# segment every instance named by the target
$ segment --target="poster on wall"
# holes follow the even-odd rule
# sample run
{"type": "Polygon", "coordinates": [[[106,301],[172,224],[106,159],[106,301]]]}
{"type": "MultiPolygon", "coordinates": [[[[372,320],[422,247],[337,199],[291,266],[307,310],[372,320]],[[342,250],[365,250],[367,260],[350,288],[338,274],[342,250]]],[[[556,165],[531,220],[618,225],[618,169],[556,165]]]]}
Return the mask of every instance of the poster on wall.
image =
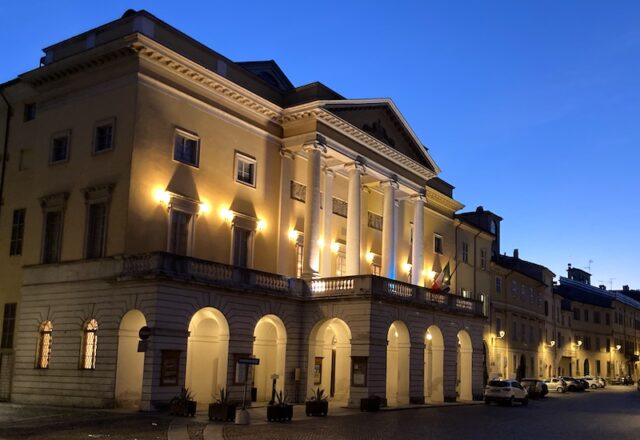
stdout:
{"type": "Polygon", "coordinates": [[[351,382],[352,386],[357,387],[363,387],[367,386],[367,365],[368,357],[352,357],[352,373],[351,382]]]}
{"type": "Polygon", "coordinates": [[[161,355],[161,363],[160,386],[174,386],[178,385],[179,381],[180,351],[176,350],[162,350],[161,355]]]}
{"type": "Polygon", "coordinates": [[[323,357],[315,357],[314,370],[314,385],[320,385],[322,382],[322,365],[323,357]]]}

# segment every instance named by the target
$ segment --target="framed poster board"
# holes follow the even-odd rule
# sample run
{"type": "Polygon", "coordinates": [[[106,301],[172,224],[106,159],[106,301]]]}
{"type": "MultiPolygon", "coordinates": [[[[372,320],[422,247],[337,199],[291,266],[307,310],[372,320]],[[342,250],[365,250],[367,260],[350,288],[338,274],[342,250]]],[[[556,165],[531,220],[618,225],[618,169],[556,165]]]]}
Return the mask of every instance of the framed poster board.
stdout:
{"type": "Polygon", "coordinates": [[[253,354],[241,353],[234,353],[234,385],[241,385],[249,380],[249,376],[250,366],[245,364],[240,364],[239,361],[241,359],[251,358],[253,354]]]}
{"type": "Polygon", "coordinates": [[[367,387],[367,369],[368,357],[352,357],[351,385],[355,387],[367,387]]]}
{"type": "Polygon", "coordinates": [[[161,350],[161,363],[160,386],[176,386],[179,384],[180,360],[181,351],[175,350],[161,350]]]}
{"type": "Polygon", "coordinates": [[[323,357],[315,357],[314,368],[313,373],[314,381],[314,385],[320,385],[322,382],[322,367],[323,357]]]}

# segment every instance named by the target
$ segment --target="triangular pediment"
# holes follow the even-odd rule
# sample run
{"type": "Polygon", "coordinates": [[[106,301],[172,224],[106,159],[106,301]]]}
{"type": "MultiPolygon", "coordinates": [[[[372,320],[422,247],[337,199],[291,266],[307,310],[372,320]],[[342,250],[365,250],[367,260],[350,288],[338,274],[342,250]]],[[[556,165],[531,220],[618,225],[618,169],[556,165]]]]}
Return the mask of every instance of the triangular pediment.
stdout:
{"type": "Polygon", "coordinates": [[[325,109],[359,129],[432,171],[439,172],[438,168],[429,155],[426,148],[421,144],[393,103],[388,100],[362,100],[354,101],[346,100],[341,102],[330,103],[324,106],[325,109]]]}

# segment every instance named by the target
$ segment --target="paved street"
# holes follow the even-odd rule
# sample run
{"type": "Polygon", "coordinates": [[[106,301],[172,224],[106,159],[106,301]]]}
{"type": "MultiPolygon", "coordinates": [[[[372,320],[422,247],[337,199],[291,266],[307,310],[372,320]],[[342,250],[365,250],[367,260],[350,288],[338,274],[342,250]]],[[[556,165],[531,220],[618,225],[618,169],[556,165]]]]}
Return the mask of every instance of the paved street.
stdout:
{"type": "Polygon", "coordinates": [[[582,439],[608,438],[619,440],[640,438],[640,393],[632,386],[613,386],[604,390],[588,391],[584,393],[552,394],[539,401],[531,401],[528,407],[513,407],[476,405],[412,409],[374,413],[361,413],[357,411],[337,409],[328,418],[308,418],[302,415],[302,408],[298,406],[292,423],[267,423],[263,420],[264,408],[252,410],[252,426],[214,423],[208,425],[204,408],[195,419],[174,418],[162,413],[134,413],[115,410],[88,410],[0,404],[0,440],[49,440],[101,439],[108,440],[149,440],[164,439],[205,440],[223,437],[228,440],[269,439],[472,439],[563,439],[571,438],[582,439]]]}
{"type": "Polygon", "coordinates": [[[224,430],[225,438],[230,440],[251,439],[406,439],[489,439],[493,440],[506,439],[584,439],[607,438],[619,440],[640,438],[640,393],[633,387],[610,387],[604,390],[590,391],[582,393],[554,394],[539,401],[531,401],[528,407],[510,407],[478,405],[442,408],[430,408],[335,417],[329,417],[325,420],[316,419],[283,425],[273,424],[258,426],[226,426],[224,430]]]}

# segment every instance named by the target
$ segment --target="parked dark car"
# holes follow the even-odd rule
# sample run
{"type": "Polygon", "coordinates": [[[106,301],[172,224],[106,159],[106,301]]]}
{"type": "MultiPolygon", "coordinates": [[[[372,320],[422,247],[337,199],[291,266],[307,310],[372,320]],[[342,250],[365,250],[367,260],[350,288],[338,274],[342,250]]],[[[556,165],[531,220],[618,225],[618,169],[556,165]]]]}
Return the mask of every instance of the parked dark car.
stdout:
{"type": "Polygon", "coordinates": [[[583,388],[583,390],[588,390],[590,387],[590,385],[588,381],[582,378],[576,378],[576,380],[583,388]]]}
{"type": "Polygon", "coordinates": [[[527,392],[529,397],[534,398],[538,398],[543,397],[548,393],[548,389],[547,385],[541,380],[533,378],[522,378],[520,383],[527,392]]]}

